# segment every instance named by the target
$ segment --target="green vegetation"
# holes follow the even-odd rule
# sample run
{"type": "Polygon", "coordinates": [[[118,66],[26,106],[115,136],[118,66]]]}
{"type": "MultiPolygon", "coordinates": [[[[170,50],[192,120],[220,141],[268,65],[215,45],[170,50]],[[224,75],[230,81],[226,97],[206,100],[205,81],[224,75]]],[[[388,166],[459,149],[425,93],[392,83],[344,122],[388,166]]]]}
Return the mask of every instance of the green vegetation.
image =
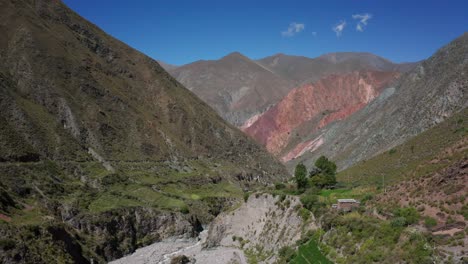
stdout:
{"type": "Polygon", "coordinates": [[[324,255],[323,254],[319,248],[318,245],[317,241],[314,239],[309,240],[306,244],[299,246],[299,247],[298,251],[295,256],[291,261],[290,263],[295,264],[330,264],[334,263],[332,262],[324,255]]]}
{"type": "Polygon", "coordinates": [[[405,208],[398,208],[394,211],[394,215],[395,217],[404,219],[405,224],[408,225],[416,224],[419,220],[420,216],[419,212],[413,207],[407,207],[405,208]]]}
{"type": "Polygon", "coordinates": [[[285,246],[281,248],[278,253],[278,259],[277,263],[290,263],[296,256],[296,252],[293,248],[288,246],[285,246]]]}
{"type": "Polygon", "coordinates": [[[425,218],[424,222],[426,227],[431,228],[437,225],[437,223],[436,219],[435,219],[431,217],[425,217],[425,218]]]}
{"type": "Polygon", "coordinates": [[[336,171],[337,167],[335,163],[331,161],[327,158],[325,156],[321,156],[315,163],[315,167],[319,170],[319,173],[312,173],[311,171],[310,178],[310,184],[317,187],[322,188],[328,188],[332,187],[337,183],[336,178],[336,171]]]}
{"type": "Polygon", "coordinates": [[[300,190],[304,190],[307,186],[307,170],[304,164],[300,163],[296,166],[294,174],[296,185],[297,183],[297,189],[300,190]]]}
{"type": "Polygon", "coordinates": [[[376,186],[380,186],[393,184],[409,178],[419,177],[446,167],[461,159],[466,156],[466,151],[442,153],[445,149],[454,145],[468,135],[468,109],[464,109],[459,113],[455,115],[434,127],[412,138],[387,152],[376,156],[368,160],[363,161],[337,174],[338,181],[345,183],[351,186],[361,186],[365,185],[376,186]],[[429,161],[436,159],[441,152],[445,158],[435,164],[429,161]]]}
{"type": "Polygon", "coordinates": [[[431,256],[434,253],[430,244],[431,238],[410,227],[405,227],[407,221],[402,217],[398,217],[391,221],[384,221],[356,212],[342,215],[334,213],[330,213],[324,216],[324,225],[329,232],[324,243],[333,247],[326,248],[329,256],[333,256],[337,263],[369,263],[389,261],[396,263],[403,261],[407,263],[432,263],[431,256]],[[344,257],[339,257],[336,253],[337,247],[343,251],[344,257]],[[404,219],[404,225],[392,223],[397,219],[404,219]]]}

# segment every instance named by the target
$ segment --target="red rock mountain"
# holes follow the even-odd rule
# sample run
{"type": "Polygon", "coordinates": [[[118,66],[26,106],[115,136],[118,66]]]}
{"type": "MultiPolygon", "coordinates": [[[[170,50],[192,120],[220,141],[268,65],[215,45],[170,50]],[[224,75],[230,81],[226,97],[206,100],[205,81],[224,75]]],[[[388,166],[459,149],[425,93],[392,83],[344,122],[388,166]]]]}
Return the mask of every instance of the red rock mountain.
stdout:
{"type": "Polygon", "coordinates": [[[301,155],[304,151],[313,149],[321,144],[320,139],[299,143],[303,137],[313,133],[334,121],[344,119],[364,107],[373,99],[378,96],[384,88],[399,76],[399,72],[363,71],[357,71],[352,73],[337,75],[329,75],[316,82],[302,85],[292,90],[277,104],[253,120],[247,122],[243,127],[244,131],[266,147],[270,152],[281,156],[283,161],[286,162],[301,155]]]}
{"type": "Polygon", "coordinates": [[[356,71],[367,71],[404,72],[415,65],[410,63],[397,64],[378,56],[369,53],[343,52],[326,54],[316,58],[278,54],[258,60],[253,60],[237,52],[234,52],[218,60],[199,61],[177,67],[168,67],[162,64],[168,70],[170,74],[214,109],[226,120],[236,126],[241,127],[252,123],[262,113],[276,104],[293,88],[308,83],[315,82],[324,77],[333,74],[346,74],[356,71]]]}

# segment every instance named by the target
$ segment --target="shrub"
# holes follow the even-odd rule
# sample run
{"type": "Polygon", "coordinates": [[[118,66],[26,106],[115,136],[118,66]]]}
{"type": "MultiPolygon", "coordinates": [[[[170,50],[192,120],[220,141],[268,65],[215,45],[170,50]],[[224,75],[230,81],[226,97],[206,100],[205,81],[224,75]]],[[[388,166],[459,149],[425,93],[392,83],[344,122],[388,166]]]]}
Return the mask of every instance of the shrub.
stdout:
{"type": "Polygon", "coordinates": [[[312,211],[313,207],[318,203],[318,196],[316,195],[306,195],[302,197],[301,196],[300,200],[304,207],[312,211]]]}
{"type": "Polygon", "coordinates": [[[282,260],[286,262],[290,262],[296,255],[296,253],[294,249],[288,246],[284,246],[279,250],[278,254],[281,260],[282,260]]]}
{"type": "Polygon", "coordinates": [[[417,223],[419,221],[420,215],[418,211],[413,207],[408,207],[404,208],[399,208],[394,212],[395,216],[405,218],[407,225],[409,225],[417,223]]]}
{"type": "Polygon", "coordinates": [[[188,214],[189,213],[189,209],[187,205],[185,205],[180,208],[180,212],[184,214],[188,214]]]}
{"type": "Polygon", "coordinates": [[[281,194],[279,198],[279,201],[282,202],[286,199],[286,195],[285,194],[281,194]]]}
{"type": "Polygon", "coordinates": [[[15,241],[10,239],[0,239],[0,247],[1,249],[6,251],[15,248],[15,241]]]}
{"type": "Polygon", "coordinates": [[[285,184],[280,182],[279,183],[275,183],[275,189],[277,190],[281,190],[286,188],[285,184]]]}
{"type": "Polygon", "coordinates": [[[299,214],[304,221],[307,221],[310,217],[310,213],[311,215],[310,211],[304,208],[302,208],[299,210],[299,214]]]}
{"type": "Polygon", "coordinates": [[[392,220],[391,225],[393,227],[403,227],[407,225],[407,222],[405,218],[403,217],[397,217],[392,220]]]}
{"type": "Polygon", "coordinates": [[[426,217],[424,223],[425,221],[425,226],[429,228],[433,227],[437,225],[437,221],[434,218],[430,217],[426,217]]]}
{"type": "Polygon", "coordinates": [[[249,197],[249,193],[247,192],[245,192],[243,196],[244,202],[247,202],[249,197]]]}

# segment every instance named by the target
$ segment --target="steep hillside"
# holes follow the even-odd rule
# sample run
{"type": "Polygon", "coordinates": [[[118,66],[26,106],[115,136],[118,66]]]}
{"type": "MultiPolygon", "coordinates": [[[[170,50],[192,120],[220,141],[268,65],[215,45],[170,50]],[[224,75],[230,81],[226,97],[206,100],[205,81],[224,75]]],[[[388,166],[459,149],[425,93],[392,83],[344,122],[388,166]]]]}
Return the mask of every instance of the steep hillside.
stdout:
{"type": "Polygon", "coordinates": [[[340,75],[330,75],[314,83],[304,85],[294,89],[277,104],[258,117],[254,123],[243,128],[244,131],[266,147],[271,152],[275,154],[283,154],[282,159],[286,162],[299,156],[306,151],[316,148],[322,144],[321,140],[298,144],[302,138],[321,129],[334,121],[345,119],[350,115],[362,108],[373,99],[378,96],[384,88],[397,78],[399,74],[395,72],[363,71],[340,75]],[[284,152],[285,148],[289,151],[284,152]]]}
{"type": "Polygon", "coordinates": [[[414,136],[437,124],[468,106],[468,79],[466,74],[468,70],[468,34],[465,34],[439,50],[431,57],[418,65],[415,69],[405,74],[391,87],[383,91],[381,95],[364,108],[342,122],[334,123],[322,130],[311,134],[303,143],[321,140],[322,144],[312,152],[305,152],[301,158],[291,161],[291,166],[300,161],[304,161],[308,166],[321,155],[326,155],[337,161],[340,168],[344,169],[357,162],[372,157],[404,142],[414,136]]]}
{"type": "Polygon", "coordinates": [[[273,73],[256,62],[251,60],[240,53],[235,52],[215,61],[200,61],[179,67],[170,71],[171,75],[211,106],[226,120],[232,124],[239,126],[243,124],[246,120],[257,114],[262,112],[269,106],[278,101],[294,86],[293,83],[273,73]]]}
{"type": "Polygon", "coordinates": [[[83,263],[107,261],[129,253],[141,246],[174,235],[192,236],[199,232],[202,223],[207,223],[226,207],[242,197],[242,188],[268,183],[287,176],[284,168],[259,146],[241,132],[224,121],[208,106],[174,79],[153,60],[108,35],[76,14],[59,1],[6,0],[0,2],[0,109],[0,259],[2,263],[18,262],[25,263],[83,263]]]}
{"type": "Polygon", "coordinates": [[[395,147],[390,150],[363,161],[357,163],[353,166],[340,172],[338,176],[339,181],[352,185],[375,185],[382,186],[382,184],[390,185],[398,183],[405,179],[418,178],[425,175],[447,167],[460,160],[466,158],[468,142],[468,109],[465,109],[424,132],[395,147]]]}
{"type": "Polygon", "coordinates": [[[416,63],[409,63],[397,64],[383,58],[370,53],[350,52],[333,53],[325,54],[316,58],[309,58],[301,56],[294,56],[282,54],[275,55],[258,60],[259,63],[279,75],[287,79],[293,80],[299,84],[316,81],[325,76],[332,74],[342,74],[354,71],[372,70],[377,71],[402,72],[406,72],[416,65],[416,63]]]}
{"type": "Polygon", "coordinates": [[[463,263],[462,258],[466,255],[464,249],[468,239],[466,228],[468,224],[468,201],[465,197],[468,191],[466,183],[468,179],[468,109],[465,109],[446,120],[387,152],[378,155],[366,161],[362,161],[338,174],[338,180],[350,186],[378,186],[380,191],[367,204],[368,210],[373,210],[376,217],[383,219],[392,219],[396,208],[415,208],[421,216],[419,221],[420,229],[429,234],[434,244],[437,248],[441,263],[453,259],[454,263],[463,263]]]}

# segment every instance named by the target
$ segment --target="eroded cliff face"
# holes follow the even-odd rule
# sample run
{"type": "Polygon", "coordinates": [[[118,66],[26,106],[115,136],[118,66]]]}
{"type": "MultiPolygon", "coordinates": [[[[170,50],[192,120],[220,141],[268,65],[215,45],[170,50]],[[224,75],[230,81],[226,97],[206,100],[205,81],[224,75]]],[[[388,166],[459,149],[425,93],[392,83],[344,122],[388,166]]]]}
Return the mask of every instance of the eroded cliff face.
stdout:
{"type": "Polygon", "coordinates": [[[285,162],[297,157],[306,149],[311,149],[321,142],[319,138],[300,144],[292,142],[313,133],[334,121],[342,120],[364,107],[373,99],[378,96],[383,89],[398,77],[400,73],[394,72],[362,71],[341,75],[330,75],[314,83],[306,84],[294,89],[276,105],[258,117],[253,122],[247,123],[242,127],[244,131],[267,148],[270,152],[281,156],[285,162]],[[286,148],[290,150],[285,152],[286,148]]]}
{"type": "Polygon", "coordinates": [[[245,251],[251,251],[255,254],[266,254],[269,256],[265,262],[268,263],[273,263],[280,248],[284,246],[291,246],[303,236],[303,231],[317,228],[313,214],[306,222],[300,215],[298,208],[302,207],[298,197],[288,196],[284,199],[267,194],[263,194],[257,193],[250,196],[247,201],[238,208],[231,212],[228,211],[221,214],[210,224],[207,239],[205,243],[205,247],[210,248],[216,247],[241,248],[245,251]]]}
{"type": "Polygon", "coordinates": [[[297,196],[275,196],[265,193],[254,193],[242,204],[220,214],[211,222],[207,229],[200,233],[198,239],[189,238],[192,234],[189,228],[183,233],[140,249],[133,254],[117,260],[113,264],[133,263],[137,264],[152,263],[181,263],[174,260],[184,257],[192,263],[217,264],[230,264],[234,263],[245,264],[250,263],[249,257],[256,256],[262,256],[261,263],[276,263],[279,250],[285,246],[295,247],[296,242],[308,231],[317,229],[315,217],[311,214],[305,219],[299,215],[302,205],[297,196]],[[181,238],[181,234],[187,238],[181,238]]]}

